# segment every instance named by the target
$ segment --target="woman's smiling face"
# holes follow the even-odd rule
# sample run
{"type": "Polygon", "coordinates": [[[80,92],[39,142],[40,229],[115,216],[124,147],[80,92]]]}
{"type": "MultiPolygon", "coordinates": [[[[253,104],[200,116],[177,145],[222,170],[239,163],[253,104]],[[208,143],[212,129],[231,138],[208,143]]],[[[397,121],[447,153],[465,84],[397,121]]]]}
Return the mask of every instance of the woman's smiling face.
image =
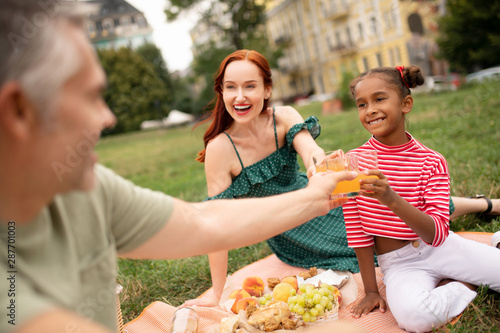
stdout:
{"type": "Polygon", "coordinates": [[[264,99],[269,98],[271,91],[271,87],[265,87],[263,77],[258,66],[250,61],[242,60],[236,60],[227,65],[224,75],[222,86],[222,91],[224,103],[227,111],[236,122],[246,122],[252,120],[262,112],[264,104],[264,99]]]}

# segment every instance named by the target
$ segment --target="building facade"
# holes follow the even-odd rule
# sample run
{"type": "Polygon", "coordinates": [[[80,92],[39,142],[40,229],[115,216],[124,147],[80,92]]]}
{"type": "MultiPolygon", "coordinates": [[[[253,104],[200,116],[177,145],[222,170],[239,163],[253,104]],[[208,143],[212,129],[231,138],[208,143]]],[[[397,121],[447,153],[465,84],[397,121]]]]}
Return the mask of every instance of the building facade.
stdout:
{"type": "Polygon", "coordinates": [[[349,72],[355,75],[374,67],[404,65],[414,64],[419,66],[425,75],[445,74],[447,69],[446,64],[436,59],[437,48],[434,41],[437,33],[436,19],[443,14],[444,0],[413,1],[407,0],[284,0],[267,12],[267,29],[270,43],[277,47],[281,47],[284,55],[279,61],[278,69],[273,72],[274,84],[273,99],[287,103],[300,96],[312,95],[332,97],[339,89],[344,73],[349,72]]]}
{"type": "Polygon", "coordinates": [[[87,34],[95,48],[117,49],[124,47],[129,47],[135,49],[147,43],[153,43],[152,36],[153,29],[149,25],[143,13],[124,0],[94,0],[90,1],[78,1],[86,14],[86,28],[87,34]]]}

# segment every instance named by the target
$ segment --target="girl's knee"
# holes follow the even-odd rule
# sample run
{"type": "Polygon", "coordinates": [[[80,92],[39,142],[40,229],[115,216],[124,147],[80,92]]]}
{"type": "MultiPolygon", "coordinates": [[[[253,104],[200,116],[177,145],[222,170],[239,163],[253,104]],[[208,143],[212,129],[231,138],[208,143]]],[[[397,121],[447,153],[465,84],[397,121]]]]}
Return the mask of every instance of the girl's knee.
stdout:
{"type": "Polygon", "coordinates": [[[428,303],[434,303],[427,297],[423,297],[419,298],[415,298],[411,300],[408,299],[397,308],[390,308],[399,326],[409,332],[428,332],[445,324],[450,319],[442,315],[433,305],[428,303]]]}

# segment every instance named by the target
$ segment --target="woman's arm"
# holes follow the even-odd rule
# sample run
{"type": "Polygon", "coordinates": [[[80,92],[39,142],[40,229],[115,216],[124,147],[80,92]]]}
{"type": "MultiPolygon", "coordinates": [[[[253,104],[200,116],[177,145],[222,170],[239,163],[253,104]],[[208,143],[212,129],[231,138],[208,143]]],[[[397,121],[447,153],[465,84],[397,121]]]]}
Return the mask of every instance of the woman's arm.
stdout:
{"type": "Polygon", "coordinates": [[[226,280],[227,271],[228,251],[222,251],[218,252],[215,252],[208,254],[211,272],[212,284],[212,289],[205,294],[199,298],[186,301],[182,306],[198,306],[211,307],[219,305],[220,301],[224,288],[226,280]]]}
{"type": "Polygon", "coordinates": [[[351,309],[352,315],[356,318],[358,318],[364,314],[365,315],[372,311],[375,308],[379,307],[381,312],[385,312],[386,306],[384,299],[380,296],[376,280],[373,247],[367,247],[363,248],[355,248],[355,252],[357,257],[365,291],[365,297],[351,309]]]}
{"type": "MultiPolygon", "coordinates": [[[[228,149],[228,139],[223,136],[218,136],[207,145],[205,159],[205,170],[207,185],[208,196],[211,197],[221,193],[231,185],[232,180],[229,167],[231,158],[226,154],[235,154],[234,149],[228,149]]],[[[220,300],[226,280],[227,270],[228,251],[224,250],[217,252],[208,253],[212,282],[212,290],[208,292],[200,298],[187,301],[182,306],[205,306],[209,307],[219,305],[220,300]]]]}
{"type": "MultiPolygon", "coordinates": [[[[308,170],[313,166],[312,157],[316,154],[322,153],[323,149],[317,145],[315,141],[307,129],[303,129],[295,135],[293,142],[294,148],[302,159],[306,170],[308,170]]],[[[284,106],[277,109],[276,115],[278,123],[282,123],[285,129],[285,134],[296,124],[303,123],[304,120],[300,113],[292,107],[288,106],[284,106]]]]}

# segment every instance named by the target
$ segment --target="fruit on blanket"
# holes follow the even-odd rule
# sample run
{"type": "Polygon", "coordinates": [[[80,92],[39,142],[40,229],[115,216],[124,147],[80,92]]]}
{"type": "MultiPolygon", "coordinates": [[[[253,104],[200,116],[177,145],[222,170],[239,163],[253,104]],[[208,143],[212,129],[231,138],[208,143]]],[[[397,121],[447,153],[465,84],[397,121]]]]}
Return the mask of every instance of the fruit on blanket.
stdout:
{"type": "Polygon", "coordinates": [[[311,286],[314,290],[315,286],[316,285],[308,283],[304,283],[302,284],[298,287],[297,294],[299,295],[305,293],[306,291],[307,286],[311,286]]]}
{"type": "Polygon", "coordinates": [[[274,287],[273,292],[273,296],[274,300],[279,301],[287,302],[289,297],[293,294],[295,294],[295,288],[291,285],[290,284],[285,282],[280,283],[274,287]]]}
{"type": "Polygon", "coordinates": [[[339,304],[337,300],[341,299],[340,291],[334,286],[323,283],[319,287],[303,284],[299,285],[299,289],[303,293],[292,296],[288,300],[288,305],[293,314],[298,317],[302,316],[302,319],[306,322],[315,322],[317,318],[323,316],[328,311],[338,311],[339,304]]]}
{"type": "Polygon", "coordinates": [[[333,290],[333,294],[336,299],[339,306],[340,307],[342,303],[342,295],[339,289],[334,286],[332,286],[333,290]]]}
{"type": "Polygon", "coordinates": [[[236,302],[236,313],[239,313],[241,309],[242,310],[245,311],[248,307],[249,305],[253,304],[258,306],[258,302],[259,303],[257,299],[253,297],[244,297],[246,298],[242,298],[236,302]]]}
{"type": "Polygon", "coordinates": [[[237,314],[236,307],[239,300],[243,298],[250,297],[252,296],[249,293],[242,289],[236,289],[229,295],[228,299],[235,299],[235,301],[231,309],[233,313],[237,314]]]}
{"type": "Polygon", "coordinates": [[[296,276],[288,276],[281,279],[281,282],[287,283],[291,285],[297,292],[298,288],[298,282],[296,276]]]}
{"type": "Polygon", "coordinates": [[[252,296],[260,297],[263,293],[265,287],[264,282],[260,277],[256,276],[250,276],[246,278],[245,279],[242,284],[242,288],[246,291],[252,296]]]}
{"type": "Polygon", "coordinates": [[[270,304],[272,302],[273,298],[272,293],[267,293],[262,296],[258,298],[259,304],[262,306],[266,306],[270,304]]]}

